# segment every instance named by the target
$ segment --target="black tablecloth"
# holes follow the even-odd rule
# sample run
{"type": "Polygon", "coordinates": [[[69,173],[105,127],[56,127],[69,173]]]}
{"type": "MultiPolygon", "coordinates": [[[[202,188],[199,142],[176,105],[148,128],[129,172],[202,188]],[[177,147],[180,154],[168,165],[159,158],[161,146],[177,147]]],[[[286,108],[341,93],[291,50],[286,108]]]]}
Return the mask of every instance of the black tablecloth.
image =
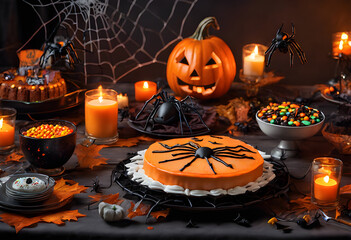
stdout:
{"type": "MultiPolygon", "coordinates": [[[[226,239],[351,239],[351,228],[331,222],[326,223],[321,219],[321,227],[309,230],[301,228],[295,223],[284,223],[292,228],[292,233],[284,233],[266,222],[273,216],[272,209],[276,214],[289,208],[286,198],[276,198],[240,211],[242,215],[251,221],[252,227],[246,227],[235,224],[233,220],[237,213],[229,211],[215,212],[205,212],[199,213],[172,211],[166,221],[155,223],[145,222],[145,217],[137,217],[132,220],[125,220],[118,223],[106,223],[98,214],[97,206],[93,205],[89,211],[88,206],[90,200],[88,196],[93,194],[89,189],[86,193],[78,194],[66,208],[71,209],[78,209],[80,213],[88,215],[75,222],[67,222],[62,227],[54,224],[40,223],[30,228],[24,228],[16,235],[14,228],[0,221],[0,239],[114,239],[226,239]],[[187,223],[191,219],[198,227],[196,228],[186,228],[187,223]],[[152,230],[147,228],[153,226],[152,230]]],[[[351,170],[350,157],[339,155],[320,133],[314,137],[299,142],[300,156],[284,160],[291,174],[295,176],[302,176],[308,169],[314,157],[322,156],[333,156],[344,160],[344,172],[341,185],[351,184],[350,174],[351,170]]],[[[74,168],[77,162],[76,155],[72,157],[66,165],[67,170],[62,177],[72,179],[82,185],[91,186],[94,180],[98,175],[101,186],[109,185],[111,173],[117,163],[126,158],[127,153],[147,148],[152,143],[148,142],[141,142],[138,146],[127,148],[106,148],[101,151],[102,156],[109,159],[109,164],[96,167],[93,170],[74,168]]],[[[239,137],[238,138],[268,153],[279,141],[272,139],[259,132],[239,137]]],[[[309,193],[310,189],[310,174],[302,180],[292,180],[291,189],[289,193],[290,198],[302,197],[298,192],[309,193]]],[[[130,129],[125,122],[118,127],[122,137],[138,135],[135,131],[130,129]]],[[[125,194],[114,182],[111,188],[102,190],[104,194],[116,193],[125,194]]],[[[329,112],[335,106],[322,102],[317,102],[318,107],[325,112],[329,112]]],[[[84,127],[82,123],[78,128],[78,142],[84,137],[84,127]]],[[[124,201],[124,208],[128,208],[128,201],[124,201]]]]}

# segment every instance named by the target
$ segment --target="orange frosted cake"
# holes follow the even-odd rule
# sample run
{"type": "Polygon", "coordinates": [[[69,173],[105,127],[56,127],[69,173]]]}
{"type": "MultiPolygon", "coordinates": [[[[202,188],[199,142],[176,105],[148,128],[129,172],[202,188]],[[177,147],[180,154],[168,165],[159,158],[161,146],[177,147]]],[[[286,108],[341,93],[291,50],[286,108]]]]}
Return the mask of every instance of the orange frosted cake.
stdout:
{"type": "Polygon", "coordinates": [[[186,138],[174,139],[153,143],[147,150],[139,152],[139,155],[131,159],[131,163],[127,164],[128,175],[132,175],[132,179],[153,189],[161,189],[167,192],[200,196],[210,194],[214,195],[229,194],[234,195],[243,193],[248,190],[255,191],[266,184],[275,177],[272,165],[264,161],[260,153],[253,147],[241,141],[224,136],[202,136],[194,138],[186,138]]]}
{"type": "Polygon", "coordinates": [[[194,138],[199,140],[195,141],[190,138],[174,139],[152,144],[145,153],[144,162],[144,170],[146,175],[155,180],[166,185],[176,185],[191,189],[208,190],[219,188],[226,189],[244,185],[255,180],[263,174],[263,159],[256,149],[244,142],[223,136],[203,136],[203,137],[194,138]]]}

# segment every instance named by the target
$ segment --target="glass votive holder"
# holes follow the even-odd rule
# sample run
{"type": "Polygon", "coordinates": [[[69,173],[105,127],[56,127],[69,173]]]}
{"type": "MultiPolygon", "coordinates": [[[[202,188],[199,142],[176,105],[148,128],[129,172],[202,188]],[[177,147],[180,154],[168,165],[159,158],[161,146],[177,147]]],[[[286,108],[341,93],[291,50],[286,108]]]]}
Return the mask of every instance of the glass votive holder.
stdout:
{"type": "Polygon", "coordinates": [[[313,160],[312,164],[312,168],[311,190],[311,201],[318,206],[324,208],[334,208],[338,205],[339,199],[339,195],[340,183],[342,172],[342,168],[343,164],[341,160],[335,158],[327,157],[321,157],[313,160]]]}
{"type": "Polygon", "coordinates": [[[147,81],[139,81],[135,83],[135,100],[138,101],[147,101],[157,93],[157,85],[155,82],[147,81]]]}
{"type": "Polygon", "coordinates": [[[85,134],[88,139],[93,139],[95,144],[112,144],[118,140],[118,109],[117,92],[113,90],[109,89],[102,89],[100,86],[98,89],[90,90],[85,93],[85,134]]]}
{"type": "Polygon", "coordinates": [[[0,108],[0,154],[6,154],[10,152],[14,149],[15,145],[14,143],[15,135],[15,124],[17,111],[13,108],[0,108]]]}
{"type": "Polygon", "coordinates": [[[351,55],[351,32],[337,32],[333,34],[332,38],[332,51],[333,57],[337,58],[338,56],[339,58],[340,54],[347,55],[351,55]]]}
{"type": "Polygon", "coordinates": [[[242,50],[243,66],[243,75],[248,77],[255,78],[262,77],[264,73],[265,61],[265,52],[267,49],[267,47],[263,45],[259,44],[251,43],[253,44],[248,44],[244,46],[242,50]]]}

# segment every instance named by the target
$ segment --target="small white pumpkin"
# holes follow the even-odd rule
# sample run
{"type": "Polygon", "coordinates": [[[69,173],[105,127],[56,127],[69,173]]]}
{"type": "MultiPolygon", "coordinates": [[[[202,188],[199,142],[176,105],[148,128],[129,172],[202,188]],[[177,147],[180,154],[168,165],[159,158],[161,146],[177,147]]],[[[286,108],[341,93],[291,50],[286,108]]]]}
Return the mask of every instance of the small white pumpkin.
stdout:
{"type": "Polygon", "coordinates": [[[124,218],[125,217],[125,213],[124,208],[118,205],[105,203],[106,202],[100,202],[98,206],[98,210],[99,214],[104,220],[108,222],[112,222],[120,220],[124,218]]]}

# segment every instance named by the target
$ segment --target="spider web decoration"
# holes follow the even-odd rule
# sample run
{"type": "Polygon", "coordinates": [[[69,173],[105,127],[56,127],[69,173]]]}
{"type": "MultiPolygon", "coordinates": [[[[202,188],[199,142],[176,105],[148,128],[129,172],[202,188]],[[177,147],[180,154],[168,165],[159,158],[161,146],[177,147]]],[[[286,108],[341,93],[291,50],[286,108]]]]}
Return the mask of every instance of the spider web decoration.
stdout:
{"type": "Polygon", "coordinates": [[[138,69],[153,64],[166,64],[168,56],[165,51],[182,38],[183,28],[188,17],[197,0],[44,0],[22,0],[31,6],[40,20],[41,25],[18,51],[26,47],[29,42],[40,34],[44,36],[43,44],[58,25],[57,35],[62,35],[74,42],[81,64],[76,64],[76,73],[84,73],[85,83],[100,81],[106,81],[115,83],[138,69]],[[49,11],[55,13],[53,17],[48,17],[41,13],[49,11]]]}

